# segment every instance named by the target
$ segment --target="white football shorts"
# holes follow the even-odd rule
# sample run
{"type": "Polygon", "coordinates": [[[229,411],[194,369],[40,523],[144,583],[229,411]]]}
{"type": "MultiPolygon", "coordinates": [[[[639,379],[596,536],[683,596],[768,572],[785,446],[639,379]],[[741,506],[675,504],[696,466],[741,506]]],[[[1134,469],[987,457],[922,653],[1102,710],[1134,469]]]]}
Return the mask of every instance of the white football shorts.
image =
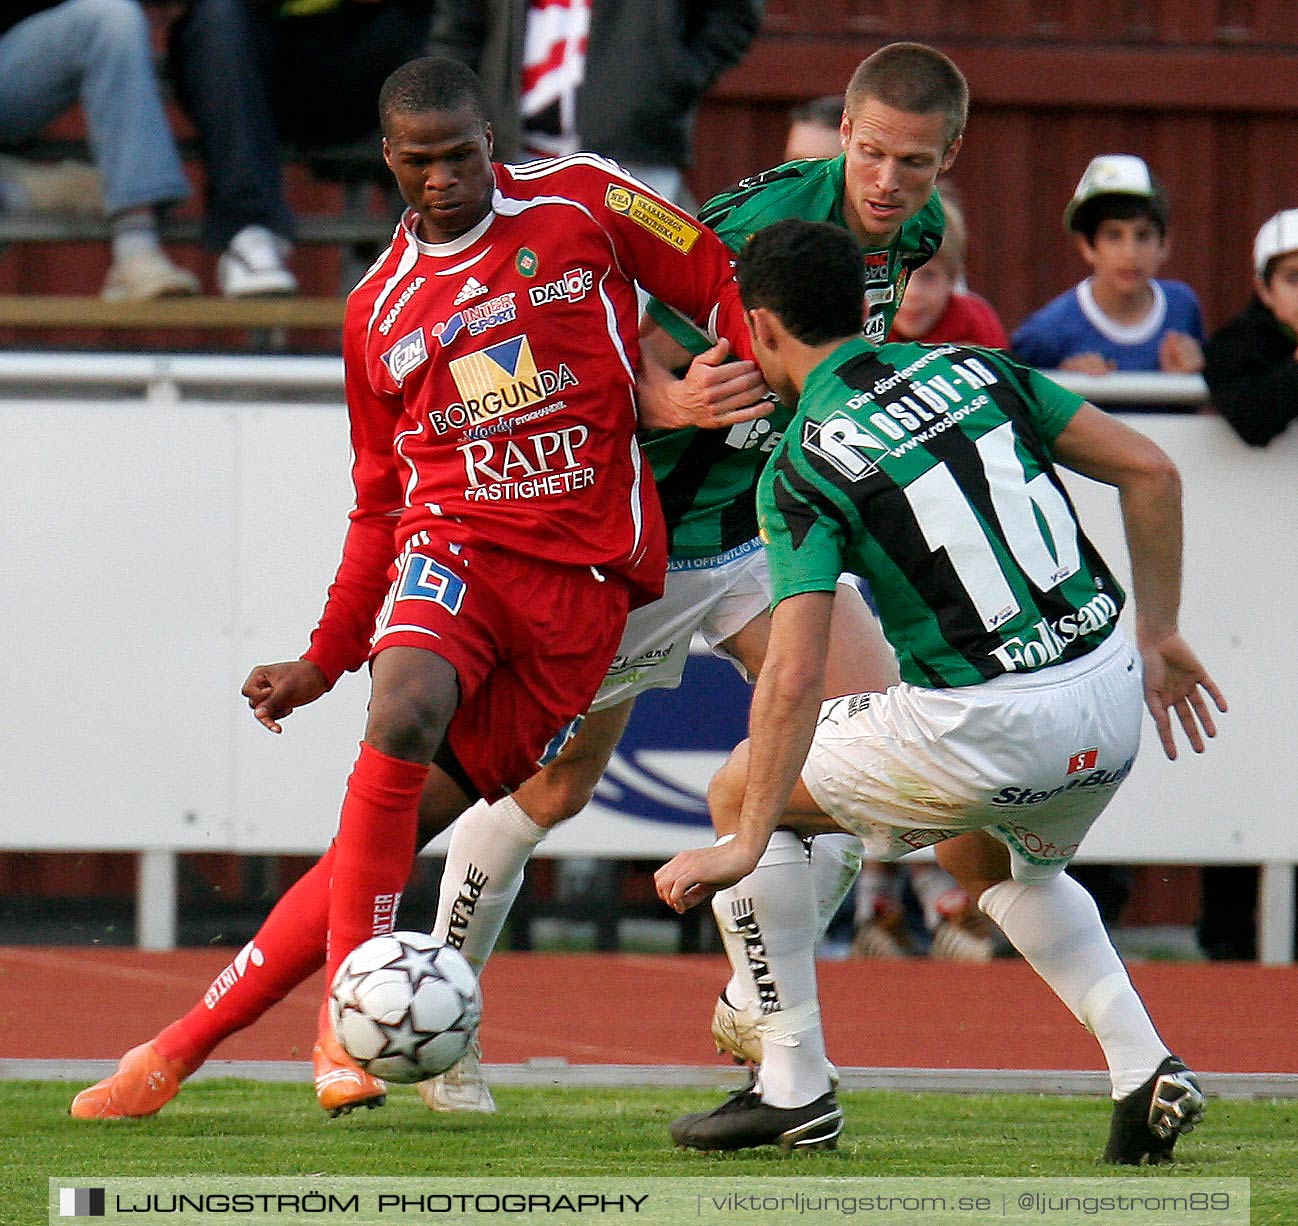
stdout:
{"type": "Polygon", "coordinates": [[[731,661],[747,680],[752,680],[742,666],[720,645],[769,609],[770,587],[764,548],[756,538],[717,557],[669,560],[663,597],[631,612],[615,657],[590,709],[595,712],[626,701],[648,690],[658,688],[677,688],[680,683],[694,633],[699,632],[714,653],[731,661]]]}
{"type": "Polygon", "coordinates": [[[970,830],[983,829],[1009,846],[1014,879],[1026,882],[1045,880],[1065,869],[1085,835],[1131,769],[1138,748],[1143,711],[1142,663],[1136,649],[1119,629],[1082,659],[1025,674],[1006,674],[976,686],[933,690],[902,683],[884,693],[858,694],[825,701],[801,779],[819,806],[839,823],[861,837],[868,855],[888,861],[970,830]]]}

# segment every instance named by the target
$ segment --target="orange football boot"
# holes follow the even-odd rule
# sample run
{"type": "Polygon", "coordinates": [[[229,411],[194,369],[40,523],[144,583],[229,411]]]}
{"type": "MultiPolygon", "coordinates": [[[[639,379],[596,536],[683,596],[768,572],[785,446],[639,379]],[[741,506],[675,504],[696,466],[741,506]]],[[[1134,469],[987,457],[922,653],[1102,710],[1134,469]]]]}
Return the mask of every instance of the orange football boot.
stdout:
{"type": "Polygon", "coordinates": [[[312,1060],[316,1093],[319,1104],[330,1117],[337,1117],[362,1107],[372,1109],[385,1105],[386,1087],[384,1082],[364,1071],[344,1050],[332,1033],[326,1006],[321,1010],[319,1036],[312,1050],[312,1060]]]}
{"type": "Polygon", "coordinates": [[[128,1050],[121,1059],[115,1072],[103,1080],[77,1094],[69,1108],[70,1115],[79,1119],[108,1119],[141,1118],[154,1115],[178,1093],[182,1081],[192,1070],[179,1061],[167,1059],[158,1052],[150,1041],[128,1050]]]}

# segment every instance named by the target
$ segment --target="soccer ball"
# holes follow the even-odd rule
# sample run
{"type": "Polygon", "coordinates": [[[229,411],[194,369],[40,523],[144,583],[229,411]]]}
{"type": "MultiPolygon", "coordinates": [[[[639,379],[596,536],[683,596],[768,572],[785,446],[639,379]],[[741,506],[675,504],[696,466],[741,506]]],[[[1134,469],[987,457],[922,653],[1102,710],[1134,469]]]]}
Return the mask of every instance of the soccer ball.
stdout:
{"type": "Polygon", "coordinates": [[[437,944],[427,933],[395,932],[368,940],[352,951],[341,963],[330,988],[330,1014],[334,1035],[346,1052],[373,1076],[397,1083],[414,1083],[442,1073],[458,1063],[476,1034],[481,1014],[481,994],[474,971],[457,949],[437,944]]]}

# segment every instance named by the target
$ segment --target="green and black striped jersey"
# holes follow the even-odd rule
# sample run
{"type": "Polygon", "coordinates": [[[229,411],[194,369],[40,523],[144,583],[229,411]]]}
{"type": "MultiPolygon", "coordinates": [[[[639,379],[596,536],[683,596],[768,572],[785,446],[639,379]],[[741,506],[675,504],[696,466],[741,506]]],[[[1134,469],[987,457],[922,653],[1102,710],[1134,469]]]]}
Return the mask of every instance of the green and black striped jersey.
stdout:
{"type": "Polygon", "coordinates": [[[897,653],[903,679],[928,688],[973,685],[1006,672],[1030,671],[1087,654],[1112,632],[1125,599],[1122,589],[1082,529],[1052,461],[1052,444],[1083,402],[1081,398],[993,351],[948,345],[889,344],[878,347],[858,339],[844,344],[808,375],[793,421],[759,483],[758,508],[776,602],[803,591],[832,591],[839,572],[850,571],[868,579],[885,634],[897,653]]]}
{"type": "MultiPolygon", "coordinates": [[[[789,420],[790,411],[778,404],[770,417],[724,430],[685,429],[647,432],[641,440],[656,479],[668,525],[671,555],[683,557],[716,556],[756,535],[755,490],[758,476],[789,420]]],[[[701,209],[698,218],[712,228],[732,250],[738,251],[753,233],[779,220],[792,218],[843,225],[844,157],[791,162],[749,178],[711,198],[701,209]]],[[[937,252],[944,230],[944,211],[936,191],[918,214],[903,225],[888,248],[865,252],[867,314],[864,334],[881,342],[890,328],[909,274],[937,252]]],[[[712,345],[688,320],[654,300],[648,313],[691,353],[701,353],[712,345]]]]}

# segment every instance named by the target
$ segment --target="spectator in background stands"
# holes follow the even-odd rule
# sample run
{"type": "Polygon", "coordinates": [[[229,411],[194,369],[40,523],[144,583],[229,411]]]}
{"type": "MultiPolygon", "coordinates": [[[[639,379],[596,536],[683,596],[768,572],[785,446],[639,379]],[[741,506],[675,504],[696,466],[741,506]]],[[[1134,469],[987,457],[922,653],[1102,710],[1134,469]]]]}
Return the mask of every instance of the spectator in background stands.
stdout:
{"type": "MultiPolygon", "coordinates": [[[[81,101],[92,153],[102,179],[103,210],[110,222],[112,261],[102,292],[105,299],[129,301],[197,293],[196,277],[171,262],[161,248],[157,226],[158,210],[190,194],[158,93],[147,17],[135,0],[20,0],[0,8],[0,146],[17,147],[81,101]]],[[[0,170],[0,209],[85,212],[79,192],[93,191],[83,173],[59,168],[39,168],[10,158],[0,170]]]]}
{"type": "Polygon", "coordinates": [[[786,162],[809,158],[826,159],[836,157],[844,151],[840,129],[844,106],[842,95],[824,95],[797,105],[789,111],[789,126],[782,160],[786,162]]]}
{"type": "MultiPolygon", "coordinates": [[[[1155,279],[1169,254],[1170,205],[1165,191],[1140,158],[1124,154],[1101,155],[1090,161],[1064,214],[1064,225],[1075,235],[1077,250],[1093,274],[1029,317],[1012,336],[1014,357],[1037,368],[1101,375],[1114,371],[1154,371],[1193,373],[1203,369],[1201,309],[1193,289],[1181,282],[1155,279]]],[[[1105,403],[1108,410],[1147,411],[1151,406],[1105,403]]]]}
{"type": "Polygon", "coordinates": [[[1254,296],[1242,312],[1230,320],[1213,336],[1206,347],[1204,372],[1214,405],[1249,446],[1264,446],[1284,431],[1298,415],[1298,208],[1275,213],[1258,231],[1253,248],[1254,296]]]}
{"type": "Polygon", "coordinates": [[[221,253],[217,269],[219,292],[230,297],[293,294],[298,283],[286,264],[295,233],[294,218],[284,195],[279,148],[282,140],[309,150],[352,142],[374,134],[375,170],[382,174],[374,99],[384,79],[399,65],[422,54],[427,38],[433,0],[191,0],[170,32],[170,66],[182,102],[197,130],[208,177],[204,243],[221,253]]]}
{"type": "Polygon", "coordinates": [[[967,230],[962,211],[952,198],[950,191],[944,187],[942,191],[946,228],[941,247],[929,262],[912,271],[903,288],[903,296],[888,340],[933,343],[946,342],[1008,349],[1009,339],[995,310],[987,300],[962,288],[967,238],[967,230]]]}
{"type": "MultiPolygon", "coordinates": [[[[1254,294],[1247,306],[1211,337],[1205,348],[1204,374],[1214,406],[1248,445],[1262,448],[1285,431],[1298,415],[1298,208],[1273,214],[1258,230],[1253,247],[1254,294]]],[[[1256,910],[1259,874],[1254,866],[1213,865],[1202,869],[1202,901],[1196,936],[1203,951],[1211,960],[1254,960],[1257,953],[1256,910]]]]}
{"type": "Polygon", "coordinates": [[[740,59],[760,26],[761,0],[709,0],[703,3],[648,3],[637,0],[436,0],[431,52],[460,60],[477,70],[486,90],[497,159],[508,162],[541,156],[563,156],[586,148],[618,161],[624,169],[677,204],[691,204],[684,181],[699,98],[722,72],[740,59]]]}

